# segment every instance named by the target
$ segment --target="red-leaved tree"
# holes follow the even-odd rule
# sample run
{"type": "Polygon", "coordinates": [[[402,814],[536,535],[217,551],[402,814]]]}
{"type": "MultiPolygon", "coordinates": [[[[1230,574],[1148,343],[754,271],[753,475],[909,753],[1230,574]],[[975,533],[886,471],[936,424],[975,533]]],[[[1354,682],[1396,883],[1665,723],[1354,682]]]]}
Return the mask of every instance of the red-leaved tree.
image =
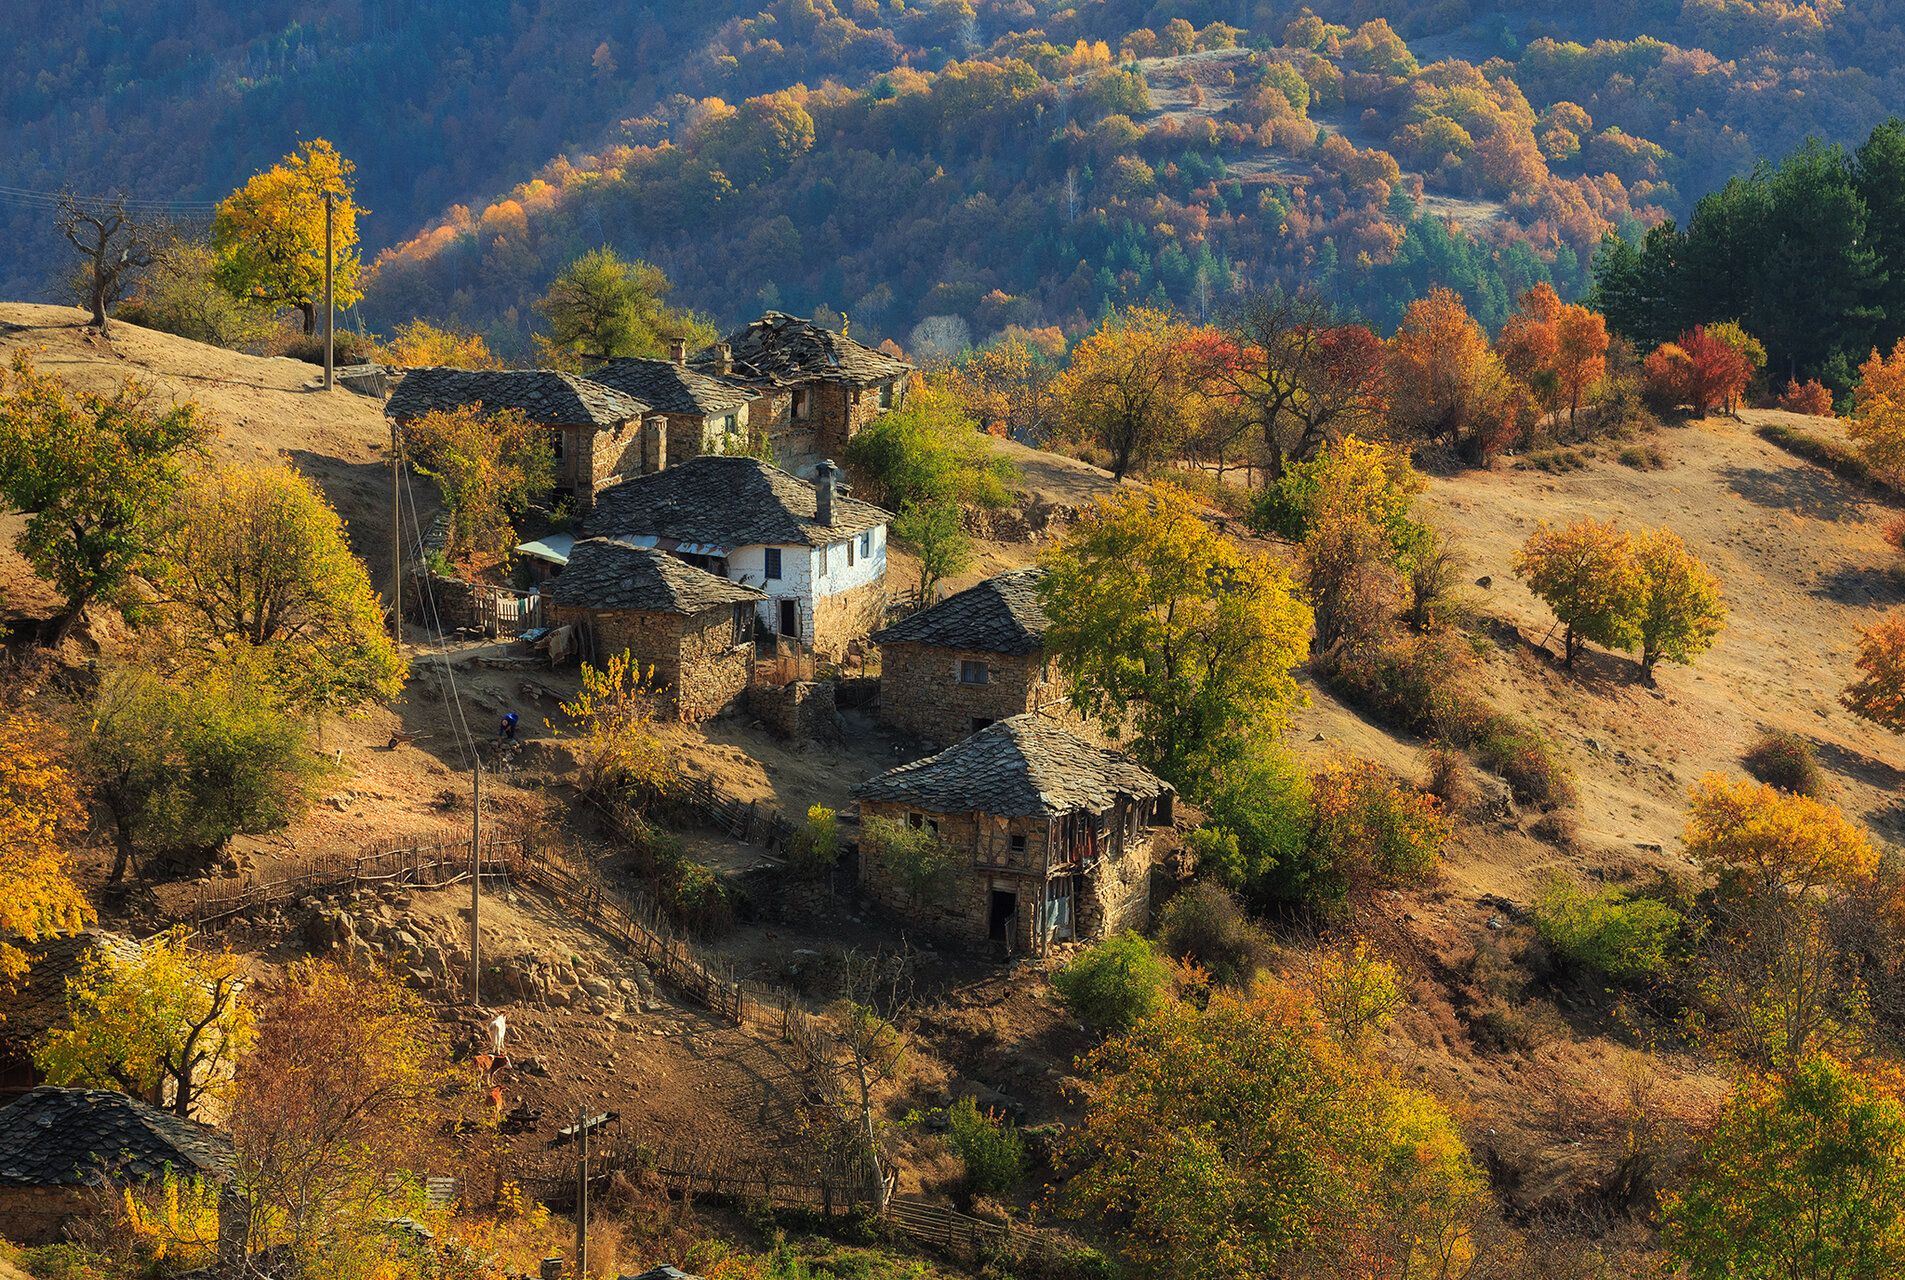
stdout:
{"type": "Polygon", "coordinates": [[[1705,415],[1710,408],[1737,398],[1752,379],[1754,368],[1746,354],[1712,334],[1702,325],[1681,334],[1674,342],[1664,343],[1645,359],[1644,366],[1649,394],[1668,405],[1690,405],[1696,417],[1705,415]]]}

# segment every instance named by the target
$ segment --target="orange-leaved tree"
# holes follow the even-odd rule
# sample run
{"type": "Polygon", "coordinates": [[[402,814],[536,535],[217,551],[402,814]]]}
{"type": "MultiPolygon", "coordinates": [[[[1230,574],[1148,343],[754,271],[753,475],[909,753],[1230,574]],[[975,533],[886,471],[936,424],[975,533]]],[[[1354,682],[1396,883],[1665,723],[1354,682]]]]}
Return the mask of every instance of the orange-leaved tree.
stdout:
{"type": "Polygon", "coordinates": [[[1551,286],[1544,281],[1522,295],[1519,311],[1506,322],[1496,348],[1511,375],[1526,387],[1544,412],[1567,406],[1571,430],[1585,393],[1604,374],[1609,340],[1604,317],[1580,305],[1561,303],[1551,286]]]}
{"type": "Polygon", "coordinates": [[[1263,440],[1265,461],[1273,480],[1281,479],[1286,464],[1306,461],[1326,445],[1353,431],[1371,432],[1377,425],[1384,405],[1383,345],[1371,331],[1319,296],[1274,287],[1250,294],[1224,311],[1221,321],[1229,359],[1208,361],[1201,367],[1206,386],[1220,387],[1246,413],[1263,440]]]}
{"type": "Polygon", "coordinates": [[[1584,518],[1560,530],[1542,524],[1511,560],[1512,567],[1533,593],[1546,602],[1564,627],[1564,666],[1571,668],[1582,647],[1590,641],[1608,648],[1628,648],[1639,638],[1636,617],[1643,587],[1634,560],[1632,539],[1611,521],[1603,523],[1584,518]]]}
{"type": "Polygon", "coordinates": [[[67,839],[84,827],[84,817],[68,767],[49,745],[55,740],[50,727],[30,714],[15,712],[0,719],[0,992],[25,971],[27,959],[16,944],[78,931],[95,917],[90,904],[72,878],[67,839]]]}
{"type": "Polygon", "coordinates": [[[1439,287],[1411,304],[1387,348],[1385,362],[1389,422],[1398,432],[1421,439],[1444,442],[1484,458],[1506,445],[1515,427],[1515,398],[1512,383],[1501,357],[1491,350],[1486,337],[1454,291],[1439,287]]]}
{"type": "Polygon", "coordinates": [[[1875,469],[1895,476],[1905,472],[1905,340],[1901,340],[1889,357],[1881,357],[1875,349],[1860,369],[1860,380],[1854,391],[1854,411],[1847,429],[1866,461],[1875,469]]]}
{"type": "Polygon", "coordinates": [[[1704,416],[1709,409],[1735,400],[1751,380],[1755,369],[1748,355],[1709,330],[1706,326],[1695,326],[1672,342],[1664,343],[1643,361],[1649,393],[1665,405],[1690,405],[1696,416],[1704,416]]]}
{"type": "Polygon", "coordinates": [[[1122,478],[1132,466],[1161,458],[1188,428],[1193,396],[1189,363],[1181,346],[1190,333],[1184,322],[1170,312],[1138,307],[1119,314],[1079,342],[1054,388],[1065,426],[1079,438],[1095,440],[1110,453],[1113,476],[1122,478]]]}
{"type": "Polygon", "coordinates": [[[1742,1277],[1872,1277],[1905,1275],[1905,1113],[1894,1081],[1876,1081],[1822,1054],[1811,1058],[1783,1077],[1752,1077],[1741,1082],[1699,1149],[1684,1187],[1664,1198],[1662,1242],[1670,1259],[1692,1280],[1737,1280],[1742,1277]]]}
{"type": "Polygon", "coordinates": [[[1792,413],[1830,418],[1834,416],[1834,402],[1830,391],[1815,378],[1802,383],[1795,379],[1790,381],[1778,398],[1778,407],[1792,413]]]}
{"type": "Polygon", "coordinates": [[[1893,613],[1860,633],[1858,657],[1854,665],[1862,675],[1842,691],[1840,702],[1855,714],[1896,734],[1905,734],[1905,614],[1893,613]]]}

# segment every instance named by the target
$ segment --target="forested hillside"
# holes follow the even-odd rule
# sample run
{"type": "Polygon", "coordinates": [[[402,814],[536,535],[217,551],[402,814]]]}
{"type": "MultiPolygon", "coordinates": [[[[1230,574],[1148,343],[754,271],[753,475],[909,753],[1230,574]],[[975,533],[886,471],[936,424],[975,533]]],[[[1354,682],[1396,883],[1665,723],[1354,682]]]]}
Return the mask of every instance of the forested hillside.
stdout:
{"type": "MultiPolygon", "coordinates": [[[[0,184],[37,191],[123,187],[147,198],[216,199],[302,137],[325,136],[357,163],[367,260],[387,248],[360,317],[375,327],[420,314],[478,329],[505,355],[526,356],[535,318],[527,305],[566,261],[603,243],[666,268],[683,304],[730,322],[765,306],[845,313],[865,334],[905,339],[923,317],[954,316],[977,341],[1009,324],[1081,328],[1109,305],[1167,302],[1196,315],[1245,282],[1300,278],[1320,283],[1388,329],[1431,283],[1451,284],[1490,328],[1536,280],[1578,295],[1601,235],[1687,215],[1698,196],[1815,133],[1834,143],[1861,140],[1905,87],[1905,46],[1891,5],[1645,0],[1593,5],[1315,2],[1180,0],[1063,5],[1062,0],[806,0],[686,6],[446,5],[430,0],[297,0],[223,12],[177,0],[59,7],[39,1],[0,64],[0,184]]],[[[0,291],[41,294],[63,248],[39,208],[4,207],[0,291]]]]}

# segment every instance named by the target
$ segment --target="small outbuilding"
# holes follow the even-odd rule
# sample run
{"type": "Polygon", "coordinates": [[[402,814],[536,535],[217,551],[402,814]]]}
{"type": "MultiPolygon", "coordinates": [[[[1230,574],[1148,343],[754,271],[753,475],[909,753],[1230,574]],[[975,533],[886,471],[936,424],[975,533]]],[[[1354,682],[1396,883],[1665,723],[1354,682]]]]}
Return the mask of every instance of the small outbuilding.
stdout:
{"type": "Polygon", "coordinates": [[[1048,624],[1037,593],[1045,570],[1033,568],[1003,573],[957,593],[874,634],[871,639],[881,647],[879,718],[942,748],[1009,716],[1044,710],[1060,716],[1068,715],[1063,687],[1045,653],[1044,638],[1048,624]]]}
{"type": "Polygon", "coordinates": [[[5,1017],[0,1019],[0,1106],[39,1086],[44,1078],[32,1059],[32,1045],[48,1032],[70,1026],[67,980],[80,974],[89,961],[101,957],[122,961],[137,960],[141,946],[129,937],[103,930],[91,929],[69,935],[59,935],[17,944],[26,957],[27,970],[0,998],[5,1017]]]}
{"type": "Polygon", "coordinates": [[[1143,924],[1148,914],[1155,830],[1172,824],[1174,792],[1170,785],[1116,751],[1100,748],[1036,714],[1025,713],[999,721],[931,757],[889,771],[854,787],[863,821],[879,817],[933,833],[952,856],[951,883],[929,904],[914,903],[900,873],[871,838],[862,841],[860,879],[874,897],[896,910],[916,910],[927,926],[954,938],[1002,943],[1012,952],[1044,953],[1053,943],[1095,939],[1143,924]]]}
{"type": "Polygon", "coordinates": [[[39,1087],[0,1109],[0,1236],[20,1244],[35,1245],[59,1241],[71,1221],[113,1211],[109,1202],[88,1189],[151,1182],[169,1171],[182,1178],[224,1182],[231,1174],[234,1155],[230,1141],[209,1127],[114,1091],[39,1087]]]}
{"type": "Polygon", "coordinates": [[[580,540],[569,549],[566,569],[548,583],[543,595],[551,607],[547,625],[576,627],[581,651],[602,666],[614,654],[626,652],[632,664],[653,673],[683,719],[698,720],[720,713],[745,692],[751,675],[755,608],[768,597],[759,589],[715,575],[654,547],[633,546],[603,538],[580,540]]]}

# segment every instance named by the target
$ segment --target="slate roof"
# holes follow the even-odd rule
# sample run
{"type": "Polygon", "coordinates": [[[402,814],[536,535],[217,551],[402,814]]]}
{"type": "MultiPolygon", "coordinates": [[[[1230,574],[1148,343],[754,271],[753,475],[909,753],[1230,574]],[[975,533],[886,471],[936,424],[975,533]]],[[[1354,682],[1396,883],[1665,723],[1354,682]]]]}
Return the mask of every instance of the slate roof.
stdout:
{"type": "Polygon", "coordinates": [[[586,379],[638,399],[662,414],[706,415],[732,411],[756,397],[748,390],[736,384],[672,361],[641,358],[616,358],[589,372],[586,379]]]}
{"type": "MultiPolygon", "coordinates": [[[[778,385],[819,379],[863,386],[891,380],[916,368],[912,364],[889,356],[804,319],[771,310],[725,339],[731,348],[732,376],[746,381],[778,385]]],[[[696,354],[692,363],[702,367],[717,366],[718,354],[710,347],[696,354]]]]}
{"type": "Polygon", "coordinates": [[[585,527],[592,537],[649,536],[728,549],[757,545],[824,545],[890,522],[892,513],[836,492],[832,526],[815,522],[816,486],[757,459],[741,456],[702,455],[649,475],[628,478],[600,492],[585,527]]]}
{"type": "Polygon", "coordinates": [[[127,937],[106,931],[90,930],[73,935],[16,944],[27,958],[29,969],[16,986],[0,995],[0,1005],[4,1005],[4,1017],[0,1019],[0,1040],[27,1041],[50,1029],[67,1025],[66,978],[78,974],[83,961],[96,951],[106,951],[120,959],[133,960],[139,956],[139,945],[127,937]]]}
{"type": "Polygon", "coordinates": [[[573,545],[567,567],[545,587],[543,592],[562,606],[604,610],[632,610],[691,614],[723,604],[749,603],[767,598],[763,591],[710,573],[661,550],[629,546],[604,539],[588,539],[573,545]]]}
{"type": "Polygon", "coordinates": [[[1053,817],[1080,809],[1097,814],[1111,808],[1119,794],[1144,798],[1168,792],[1169,785],[1117,752],[1096,747],[1037,714],[1027,712],[997,722],[932,757],[890,770],[851,788],[859,799],[903,803],[937,813],[981,813],[1009,817],[1053,817]]]}
{"type": "Polygon", "coordinates": [[[1003,573],[966,589],[871,636],[875,643],[910,643],[1019,656],[1039,651],[1049,622],[1040,605],[1036,588],[1045,571],[1037,567],[1003,573]]]}
{"type": "Polygon", "coordinates": [[[646,403],[626,393],[578,376],[549,370],[467,370],[433,367],[409,370],[385,404],[385,415],[405,421],[435,410],[454,409],[480,402],[486,410],[520,409],[531,422],[546,425],[589,425],[604,427],[638,418],[650,410],[646,403]]]}
{"type": "Polygon", "coordinates": [[[230,1141],[208,1126],[177,1116],[129,1096],[109,1091],[39,1087],[0,1110],[0,1186],[95,1185],[104,1180],[129,1181],[161,1176],[168,1164],[182,1174],[222,1177],[230,1171],[233,1154],[230,1141]]]}

